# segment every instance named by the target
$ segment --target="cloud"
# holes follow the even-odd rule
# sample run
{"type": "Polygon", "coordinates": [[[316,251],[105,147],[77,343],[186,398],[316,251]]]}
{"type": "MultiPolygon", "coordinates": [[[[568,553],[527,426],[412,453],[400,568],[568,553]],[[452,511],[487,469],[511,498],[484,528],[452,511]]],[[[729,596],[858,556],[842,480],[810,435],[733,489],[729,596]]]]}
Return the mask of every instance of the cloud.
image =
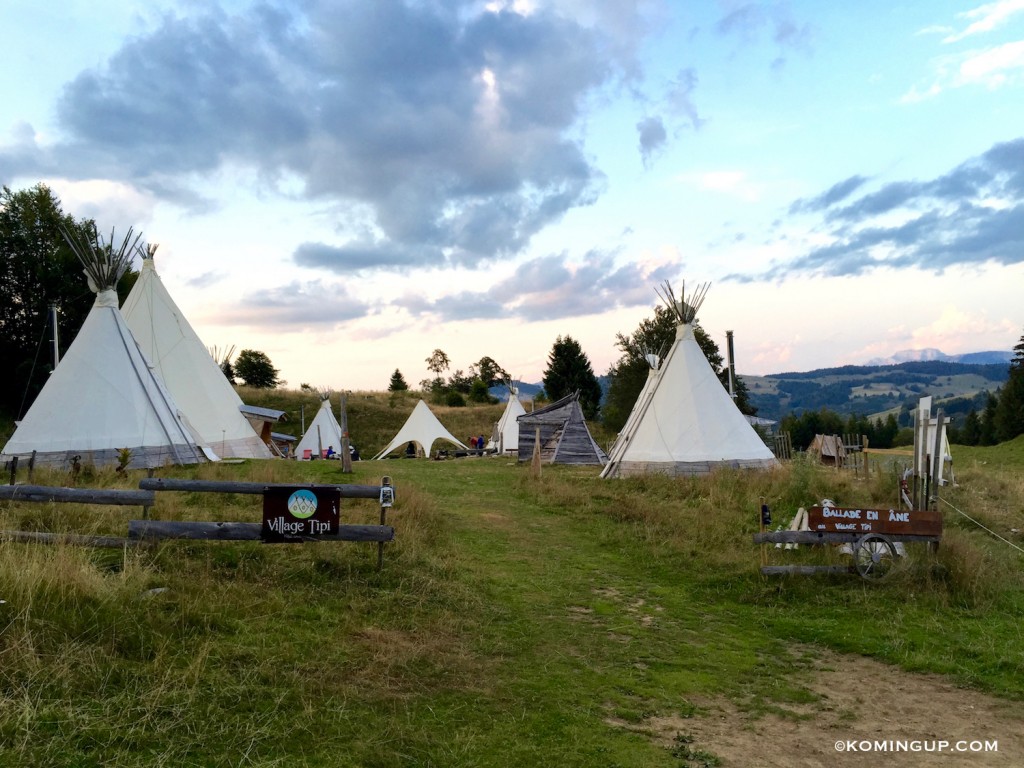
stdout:
{"type": "Polygon", "coordinates": [[[199,181],[229,167],[251,170],[265,187],[291,193],[298,179],[301,197],[372,210],[375,238],[302,247],[294,256],[306,266],[342,270],[358,258],[366,268],[400,268],[411,262],[469,264],[521,252],[535,234],[574,208],[591,204],[603,190],[604,178],[573,133],[592,94],[635,74],[637,42],[645,32],[638,4],[625,3],[575,16],[557,3],[438,3],[395,0],[311,0],[297,6],[260,4],[236,13],[206,9],[199,15],[169,14],[150,32],[127,40],[103,66],[83,71],[66,85],[57,107],[64,143],[10,147],[0,155],[0,174],[52,172],[74,179],[110,178],[199,212],[216,207],[199,181]]]}
{"type": "Polygon", "coordinates": [[[948,35],[942,42],[946,43],[953,43],[973,35],[991,32],[1007,23],[1011,17],[1024,11],[1024,0],[998,0],[997,2],[989,3],[959,14],[959,17],[970,20],[969,25],[960,32],[948,35]]]}
{"type": "Polygon", "coordinates": [[[773,68],[778,69],[785,65],[785,52],[790,51],[811,52],[814,35],[813,27],[809,24],[801,24],[794,18],[787,4],[750,2],[734,6],[716,23],[715,30],[723,36],[736,36],[746,45],[760,40],[766,33],[776,45],[779,52],[772,64],[773,68]]]}
{"type": "Polygon", "coordinates": [[[814,198],[797,200],[791,205],[789,210],[791,214],[820,211],[825,210],[847,198],[869,181],[866,177],[855,175],[837,183],[827,190],[814,198]]]}
{"type": "Polygon", "coordinates": [[[354,271],[362,271],[380,269],[400,269],[433,264],[439,267],[445,263],[445,258],[439,249],[404,248],[389,242],[377,243],[362,241],[354,241],[343,246],[333,246],[321,243],[308,242],[300,244],[293,254],[293,260],[301,266],[326,269],[341,274],[349,274],[354,271]]]}
{"type": "Polygon", "coordinates": [[[395,300],[394,304],[414,315],[433,314],[445,321],[458,320],[515,318],[529,322],[537,322],[601,314],[615,308],[636,306],[653,303],[653,286],[676,275],[677,264],[654,263],[641,266],[633,263],[616,266],[615,254],[591,251],[578,263],[569,262],[564,254],[550,255],[529,260],[519,265],[512,275],[484,291],[460,291],[432,300],[410,294],[395,300]]]}
{"type": "Polygon", "coordinates": [[[186,280],[184,283],[190,287],[199,288],[204,288],[209,287],[225,280],[228,276],[226,273],[213,271],[209,271],[186,280]]]}
{"type": "Polygon", "coordinates": [[[670,113],[684,119],[692,129],[697,130],[706,122],[700,117],[693,98],[694,93],[698,84],[697,72],[691,68],[684,68],[679,71],[674,79],[669,83],[664,100],[670,113]]]}
{"type": "MultiPolygon", "coordinates": [[[[821,217],[814,231],[825,244],[814,246],[793,261],[777,263],[760,277],[779,280],[789,274],[804,273],[838,276],[862,274],[883,267],[915,267],[940,273],[951,266],[997,263],[1006,265],[1024,263],[1024,138],[996,145],[935,179],[920,181],[895,181],[855,198],[851,196],[863,188],[867,179],[858,176],[842,181],[812,199],[792,203],[790,213],[810,213],[821,217]]],[[[757,276],[733,274],[726,278],[746,282],[757,276]]]]}
{"type": "Polygon", "coordinates": [[[936,59],[931,81],[913,86],[899,101],[908,104],[921,102],[939,95],[945,91],[956,88],[977,87],[993,90],[1024,83],[1024,41],[1015,41],[982,49],[944,56],[936,59]]]}
{"type": "Polygon", "coordinates": [[[649,168],[655,155],[663,148],[667,139],[667,134],[663,123],[660,117],[646,117],[636,125],[639,137],[639,146],[644,166],[649,168]]]}
{"type": "Polygon", "coordinates": [[[288,285],[254,291],[246,295],[236,305],[218,309],[210,318],[210,322],[222,325],[247,325],[278,328],[284,330],[331,327],[371,314],[371,308],[369,304],[353,297],[344,286],[317,280],[305,283],[296,281],[288,285]]]}

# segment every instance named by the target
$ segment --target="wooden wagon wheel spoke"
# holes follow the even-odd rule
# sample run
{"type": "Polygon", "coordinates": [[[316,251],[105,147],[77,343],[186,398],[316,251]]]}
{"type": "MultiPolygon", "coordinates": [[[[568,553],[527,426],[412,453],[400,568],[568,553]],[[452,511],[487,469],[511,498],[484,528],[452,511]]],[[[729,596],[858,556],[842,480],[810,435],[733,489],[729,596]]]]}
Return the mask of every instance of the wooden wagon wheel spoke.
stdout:
{"type": "Polygon", "coordinates": [[[896,566],[897,550],[889,538],[880,534],[867,534],[859,539],[855,544],[853,554],[855,566],[861,577],[867,580],[877,581],[888,577],[896,566]]]}

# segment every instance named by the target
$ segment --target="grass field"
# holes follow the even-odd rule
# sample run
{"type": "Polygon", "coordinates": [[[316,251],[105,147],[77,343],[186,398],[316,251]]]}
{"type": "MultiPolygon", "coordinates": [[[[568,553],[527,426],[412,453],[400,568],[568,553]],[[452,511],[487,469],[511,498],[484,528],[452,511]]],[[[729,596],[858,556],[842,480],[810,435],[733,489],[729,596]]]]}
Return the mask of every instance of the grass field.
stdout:
{"type": "MultiPolygon", "coordinates": [[[[936,556],[911,548],[910,561],[891,580],[873,585],[854,577],[762,579],[751,535],[757,529],[759,498],[766,497],[778,521],[825,496],[849,504],[891,504],[897,470],[876,473],[869,482],[798,460],[771,474],[722,473],[690,481],[659,478],[600,481],[595,470],[545,467],[539,479],[507,459],[358,462],[353,475],[342,476],[335,462],[254,462],[162,471],[160,475],[269,482],[376,482],[387,473],[399,491],[390,518],[398,532],[378,573],[375,545],[172,542],[150,550],[108,550],[0,542],[0,765],[107,766],[707,766],[719,763],[713,749],[690,749],[686,723],[702,719],[708,698],[725,699],[753,718],[770,714],[794,718],[819,699],[803,674],[819,653],[868,655],[905,670],[933,672],[1007,700],[1024,700],[1024,583],[1021,553],[970,523],[957,509],[1023,547],[1024,487],[1019,470],[1024,439],[996,448],[956,451],[959,487],[947,491],[945,539],[936,556]],[[683,723],[672,746],[650,737],[644,726],[656,717],[676,717],[683,723]]],[[[135,509],[0,502],[0,528],[122,535],[135,509]]],[[[259,497],[162,492],[153,515],[159,519],[259,520],[259,497]]],[[[99,471],[78,479],[83,486],[135,487],[139,479],[99,471]]],[[[360,500],[342,510],[348,522],[375,522],[376,505],[360,500]]],[[[839,561],[835,553],[805,550],[772,556],[773,560],[839,561]]],[[[36,482],[65,484],[66,475],[37,473],[36,482]]]]}

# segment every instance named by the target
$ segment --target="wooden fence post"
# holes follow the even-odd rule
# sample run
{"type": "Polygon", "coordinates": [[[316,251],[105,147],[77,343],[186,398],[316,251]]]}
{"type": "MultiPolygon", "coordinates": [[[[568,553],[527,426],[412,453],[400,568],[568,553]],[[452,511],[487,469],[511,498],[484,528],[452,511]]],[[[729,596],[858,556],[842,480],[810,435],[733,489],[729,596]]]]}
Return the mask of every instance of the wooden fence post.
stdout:
{"type": "MultiPolygon", "coordinates": [[[[386,525],[386,516],[387,510],[392,504],[394,500],[394,493],[390,476],[384,476],[381,480],[380,507],[380,526],[386,525]]],[[[377,569],[381,572],[383,565],[383,557],[384,541],[378,542],[378,558],[377,569]]]]}
{"type": "MultiPolygon", "coordinates": [[[[142,511],[142,516],[144,520],[148,520],[151,506],[143,506],[142,511]]],[[[150,467],[151,468],[147,468],[147,478],[152,478],[154,475],[154,468],[150,467]]]]}
{"type": "Polygon", "coordinates": [[[540,440],[541,432],[540,427],[536,427],[535,432],[535,439],[533,448],[533,452],[531,460],[531,475],[535,478],[540,478],[542,472],[541,461],[540,440]]]}

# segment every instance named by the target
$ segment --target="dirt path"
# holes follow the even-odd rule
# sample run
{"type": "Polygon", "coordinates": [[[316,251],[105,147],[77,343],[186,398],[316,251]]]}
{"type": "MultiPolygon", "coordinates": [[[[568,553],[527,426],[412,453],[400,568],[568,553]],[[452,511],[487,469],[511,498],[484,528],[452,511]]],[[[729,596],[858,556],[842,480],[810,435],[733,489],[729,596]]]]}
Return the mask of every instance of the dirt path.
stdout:
{"type": "MultiPolygon", "coordinates": [[[[1024,766],[1024,703],[1004,701],[975,691],[957,688],[942,677],[908,673],[864,657],[842,656],[819,650],[813,667],[811,688],[822,697],[820,702],[802,707],[787,706],[793,717],[770,715],[753,718],[728,701],[696,701],[703,714],[692,718],[653,718],[641,727],[667,746],[675,746],[678,733],[691,735],[690,749],[717,755],[723,767],[792,768],[853,767],[884,765],[901,767],[936,766],[1024,766]],[[957,741],[972,742],[997,742],[998,751],[957,751],[957,741]],[[865,751],[863,742],[888,742],[889,751],[865,751]],[[895,751],[899,740],[920,751],[895,751]]],[[[690,759],[690,766],[702,766],[698,759],[690,759]]]]}

